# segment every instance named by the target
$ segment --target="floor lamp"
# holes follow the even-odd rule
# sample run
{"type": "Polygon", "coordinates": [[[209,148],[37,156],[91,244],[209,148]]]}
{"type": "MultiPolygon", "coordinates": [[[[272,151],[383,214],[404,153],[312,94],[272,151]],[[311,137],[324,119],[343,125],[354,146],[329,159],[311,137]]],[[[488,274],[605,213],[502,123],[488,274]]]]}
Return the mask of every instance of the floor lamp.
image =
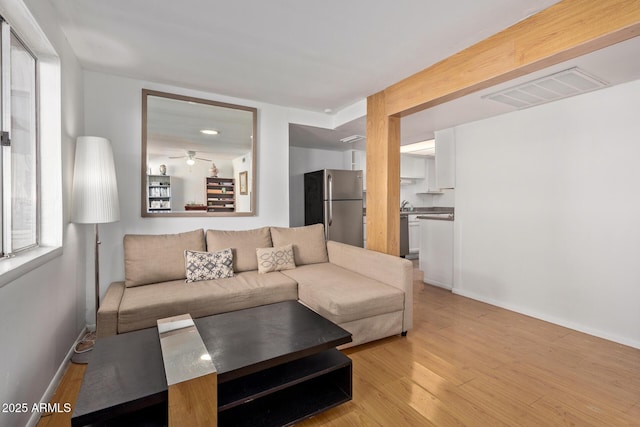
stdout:
{"type": "MultiPolygon", "coordinates": [[[[95,244],[94,262],[95,274],[95,311],[97,328],[97,314],[100,303],[99,280],[99,243],[98,224],[120,221],[119,206],[115,168],[112,148],[109,140],[105,138],[90,136],[77,137],[73,183],[73,197],[72,222],[83,224],[94,224],[95,244]]],[[[85,353],[93,348],[95,340],[95,331],[92,336],[88,334],[77,344],[72,361],[79,363],[87,363],[88,358],[85,353]]]]}

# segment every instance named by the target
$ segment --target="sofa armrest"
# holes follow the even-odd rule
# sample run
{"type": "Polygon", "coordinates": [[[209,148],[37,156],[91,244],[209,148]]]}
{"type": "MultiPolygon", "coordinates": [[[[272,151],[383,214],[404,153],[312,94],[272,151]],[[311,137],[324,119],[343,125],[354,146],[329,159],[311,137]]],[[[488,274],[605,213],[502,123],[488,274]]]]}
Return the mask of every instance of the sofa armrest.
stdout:
{"type": "Polygon", "coordinates": [[[123,297],[125,289],[124,282],[114,282],[109,287],[100,305],[97,315],[97,337],[102,338],[118,334],[117,333],[118,321],[118,313],[121,301],[123,297]]]}
{"type": "Polygon", "coordinates": [[[399,257],[333,241],[327,241],[327,247],[329,262],[372,279],[385,283],[403,291],[405,295],[404,306],[403,331],[407,331],[412,327],[413,309],[413,265],[411,261],[399,257]]]}

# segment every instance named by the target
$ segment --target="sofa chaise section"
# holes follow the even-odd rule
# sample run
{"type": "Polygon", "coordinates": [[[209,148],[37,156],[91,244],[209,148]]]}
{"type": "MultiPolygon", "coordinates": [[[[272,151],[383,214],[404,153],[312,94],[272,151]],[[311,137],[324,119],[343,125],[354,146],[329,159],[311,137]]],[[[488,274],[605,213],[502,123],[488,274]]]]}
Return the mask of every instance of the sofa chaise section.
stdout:
{"type": "Polygon", "coordinates": [[[406,305],[411,305],[411,297],[407,300],[406,288],[411,286],[412,265],[409,261],[328,240],[327,247],[330,262],[306,265],[282,272],[298,282],[298,299],[313,310],[352,333],[353,341],[344,348],[405,332],[412,327],[410,314],[405,320],[406,305]]]}
{"type": "Polygon", "coordinates": [[[330,263],[391,286],[404,294],[404,303],[402,321],[402,333],[406,332],[412,328],[413,322],[413,266],[412,262],[403,258],[332,241],[327,241],[327,250],[330,263]]]}

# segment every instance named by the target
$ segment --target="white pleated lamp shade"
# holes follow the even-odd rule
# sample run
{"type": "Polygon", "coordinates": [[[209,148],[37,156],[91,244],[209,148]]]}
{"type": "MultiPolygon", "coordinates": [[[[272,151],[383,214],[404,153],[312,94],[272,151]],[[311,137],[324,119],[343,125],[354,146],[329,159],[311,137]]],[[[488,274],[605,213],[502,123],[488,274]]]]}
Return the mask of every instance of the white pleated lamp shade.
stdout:
{"type": "Polygon", "coordinates": [[[109,140],[101,137],[87,136],[77,137],[73,185],[73,196],[72,221],[76,223],[106,223],[119,221],[120,215],[115,168],[112,148],[109,140]]]}

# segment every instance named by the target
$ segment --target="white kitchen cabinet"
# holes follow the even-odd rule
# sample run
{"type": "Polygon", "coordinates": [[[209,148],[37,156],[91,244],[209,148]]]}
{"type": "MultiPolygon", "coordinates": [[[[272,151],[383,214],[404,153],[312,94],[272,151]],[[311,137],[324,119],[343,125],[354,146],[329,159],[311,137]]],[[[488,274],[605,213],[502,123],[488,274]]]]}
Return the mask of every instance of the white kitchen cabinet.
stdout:
{"type": "Polygon", "coordinates": [[[435,132],[435,184],[432,188],[447,189],[451,189],[455,188],[455,129],[452,128],[435,132]]]}
{"type": "Polygon", "coordinates": [[[418,179],[422,179],[426,177],[426,166],[424,157],[418,156],[414,156],[405,154],[401,154],[400,175],[401,178],[418,179]]]}
{"type": "Polygon", "coordinates": [[[408,223],[409,229],[409,253],[419,253],[420,247],[420,220],[417,219],[417,215],[409,215],[409,219],[408,223]]]}
{"type": "Polygon", "coordinates": [[[361,150],[350,150],[351,160],[350,170],[362,170],[363,190],[366,190],[366,152],[361,150]]]}
{"type": "Polygon", "coordinates": [[[453,285],[453,221],[426,219],[420,219],[420,257],[419,262],[420,270],[424,273],[423,282],[451,290],[453,285]]]}
{"type": "Polygon", "coordinates": [[[421,193],[432,194],[443,194],[442,190],[438,187],[436,181],[435,162],[435,158],[426,158],[425,161],[426,172],[424,184],[422,187],[424,189],[421,193]]]}

